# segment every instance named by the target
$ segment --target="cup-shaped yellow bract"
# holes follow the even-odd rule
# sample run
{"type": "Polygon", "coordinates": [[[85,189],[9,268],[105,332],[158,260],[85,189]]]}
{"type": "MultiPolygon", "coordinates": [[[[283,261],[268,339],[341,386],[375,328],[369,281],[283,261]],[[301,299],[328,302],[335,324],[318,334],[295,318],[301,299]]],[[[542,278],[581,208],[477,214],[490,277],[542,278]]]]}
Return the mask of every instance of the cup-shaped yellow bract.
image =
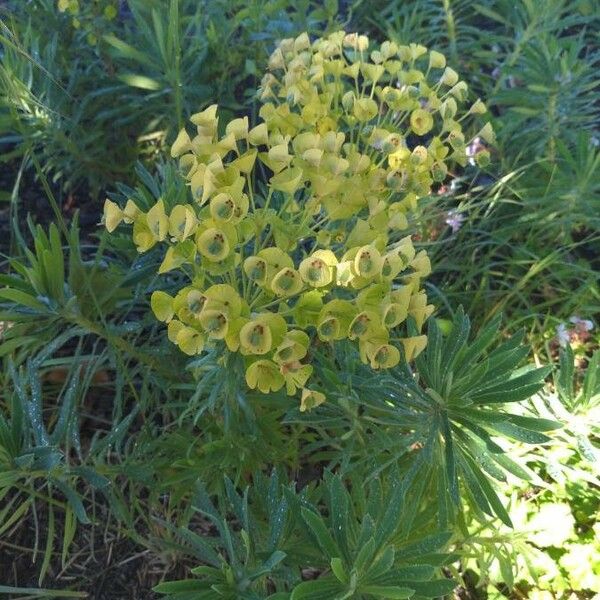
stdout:
{"type": "MultiPolygon", "coordinates": [[[[180,131],[170,149],[191,192],[188,201],[168,190],[152,205],[144,194],[128,199],[124,207],[108,199],[104,207],[104,224],[111,233],[122,224],[133,225],[133,241],[139,252],[161,253],[160,274],[179,271],[188,279],[184,285],[152,293],[151,306],[156,317],[167,324],[168,339],[190,356],[215,348],[242,355],[248,387],[267,393],[284,389],[291,395],[301,388],[301,410],[308,410],[324,402],[323,394],[308,387],[312,372],[310,347],[316,338],[327,343],[349,338],[358,346],[361,360],[375,369],[392,368],[400,359],[413,360],[426,345],[425,335],[406,337],[409,326],[421,331],[433,308],[422,289],[422,281],[432,270],[426,251],[416,251],[409,233],[422,197],[431,195],[433,186],[468,163],[467,148],[472,142],[470,123],[486,110],[482,101],[467,98],[469,89],[440,53],[416,44],[400,45],[390,41],[374,46],[365,35],[337,32],[314,41],[306,34],[282,40],[269,61],[269,72],[261,79],[259,122],[253,123],[245,116],[220,125],[217,104],[191,116],[192,127],[180,131]]],[[[474,127],[481,145],[495,141],[490,124],[474,127]]],[[[490,159],[484,147],[474,158],[479,165],[490,159]]]]}
{"type": "Polygon", "coordinates": [[[228,256],[230,249],[228,240],[226,234],[220,229],[214,227],[210,227],[202,232],[197,238],[197,246],[200,253],[209,260],[214,262],[223,260],[228,256]]]}
{"type": "Polygon", "coordinates": [[[348,335],[349,339],[361,339],[368,338],[372,331],[380,324],[380,320],[377,314],[371,311],[363,311],[355,316],[349,326],[348,335]]]}
{"type": "Polygon", "coordinates": [[[373,278],[381,273],[383,266],[383,259],[375,246],[365,246],[357,250],[353,265],[356,273],[359,277],[369,279],[373,278]]]}
{"type": "Polygon", "coordinates": [[[371,367],[374,369],[386,369],[398,365],[400,358],[400,353],[397,347],[388,344],[381,344],[372,354],[370,360],[371,367]]]}
{"type": "Polygon", "coordinates": [[[273,357],[276,362],[283,363],[302,360],[306,356],[310,342],[310,337],[304,331],[298,330],[292,330],[287,332],[283,340],[276,350],[273,357]]]}
{"type": "Polygon", "coordinates": [[[169,220],[166,214],[163,200],[159,200],[147,213],[146,218],[147,225],[155,240],[158,241],[164,241],[169,230],[169,220]]]}
{"type": "Polygon", "coordinates": [[[123,210],[114,202],[106,198],[104,205],[103,222],[108,232],[111,233],[114,231],[123,220],[123,210]]]}
{"type": "Polygon", "coordinates": [[[277,364],[270,360],[262,359],[264,360],[258,360],[250,364],[246,371],[246,381],[249,388],[254,389],[258,388],[263,393],[267,393],[280,390],[285,384],[285,380],[277,364]]]}
{"type": "Polygon", "coordinates": [[[350,324],[356,315],[358,311],[355,305],[348,300],[334,299],[323,306],[319,314],[317,325],[317,332],[319,336],[323,341],[336,340],[342,339],[347,337],[350,324]]]}
{"type": "Polygon", "coordinates": [[[178,329],[175,338],[175,342],[184,353],[190,355],[200,354],[204,348],[206,338],[201,332],[193,328],[184,325],[178,329]]]}
{"type": "Polygon", "coordinates": [[[162,291],[153,291],[151,298],[151,307],[153,312],[158,320],[167,323],[173,318],[174,314],[173,297],[162,291]]]}
{"type": "Polygon", "coordinates": [[[304,282],[311,287],[318,288],[326,286],[333,282],[334,274],[334,269],[337,262],[333,253],[326,251],[317,251],[302,261],[299,266],[299,272],[304,282]]]}
{"type": "Polygon", "coordinates": [[[298,294],[303,289],[304,285],[301,276],[297,270],[287,267],[283,267],[273,278],[271,284],[271,288],[274,293],[280,296],[289,296],[298,294]]]}
{"type": "Polygon", "coordinates": [[[304,388],[302,392],[301,398],[300,411],[302,412],[309,411],[318,406],[324,403],[326,400],[325,394],[317,391],[311,390],[304,388]]]}
{"type": "Polygon", "coordinates": [[[410,123],[412,131],[419,136],[423,136],[431,131],[433,127],[433,118],[430,112],[420,108],[413,111],[410,116],[410,123]]]}
{"type": "Polygon", "coordinates": [[[292,395],[296,393],[297,389],[302,389],[312,373],[313,367],[307,364],[302,364],[298,361],[292,361],[280,365],[280,371],[285,380],[287,394],[292,395]]]}
{"type": "Polygon", "coordinates": [[[267,324],[261,320],[252,320],[244,325],[240,332],[240,341],[242,350],[249,354],[263,355],[269,352],[273,344],[273,339],[271,330],[267,324]]]}
{"type": "Polygon", "coordinates": [[[198,221],[196,215],[193,209],[190,205],[176,205],[169,216],[169,227],[168,232],[171,237],[178,241],[184,241],[196,232],[198,221]]]}
{"type": "Polygon", "coordinates": [[[259,256],[252,256],[245,259],[243,267],[245,273],[249,279],[257,284],[262,285],[266,284],[267,270],[267,263],[265,259],[259,256]]]}
{"type": "Polygon", "coordinates": [[[212,218],[216,221],[222,221],[226,222],[231,220],[234,217],[236,205],[231,195],[224,193],[219,193],[210,200],[210,211],[212,218]]]}
{"type": "Polygon", "coordinates": [[[402,345],[403,347],[405,360],[410,361],[417,357],[425,348],[427,344],[427,338],[424,334],[419,336],[416,336],[402,339],[402,345]]]}
{"type": "Polygon", "coordinates": [[[263,355],[268,353],[273,348],[279,344],[284,337],[287,326],[285,319],[279,315],[274,313],[266,312],[253,316],[251,320],[242,327],[240,333],[240,345],[242,353],[246,354],[263,355]]]}
{"type": "Polygon", "coordinates": [[[408,314],[407,308],[396,302],[390,302],[389,304],[385,305],[382,311],[382,319],[385,326],[390,329],[399,325],[407,318],[408,314]]]}
{"type": "Polygon", "coordinates": [[[226,336],[228,331],[229,321],[228,315],[224,312],[218,309],[203,308],[199,316],[199,321],[203,329],[210,338],[218,340],[223,340],[226,336]]]}
{"type": "Polygon", "coordinates": [[[133,225],[132,239],[137,248],[138,252],[142,253],[148,251],[156,244],[158,240],[148,226],[146,220],[146,214],[143,218],[136,220],[133,225]]]}

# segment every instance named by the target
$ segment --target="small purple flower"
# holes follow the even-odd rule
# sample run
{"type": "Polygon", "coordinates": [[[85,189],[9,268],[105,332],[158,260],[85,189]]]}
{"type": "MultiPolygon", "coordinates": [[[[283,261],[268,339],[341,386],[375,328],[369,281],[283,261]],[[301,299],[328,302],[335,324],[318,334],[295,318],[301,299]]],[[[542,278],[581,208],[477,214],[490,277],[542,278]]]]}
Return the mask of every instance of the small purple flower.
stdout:
{"type": "Polygon", "coordinates": [[[565,323],[560,323],[557,328],[556,338],[560,346],[564,348],[570,341],[571,336],[569,332],[565,323]]]}
{"type": "Polygon", "coordinates": [[[582,319],[575,315],[570,317],[569,321],[575,325],[578,328],[586,332],[593,330],[594,325],[592,321],[587,319],[582,319]]]}
{"type": "Polygon", "coordinates": [[[457,233],[461,227],[465,219],[464,215],[454,210],[452,210],[447,213],[445,221],[446,224],[451,227],[453,234],[457,233]]]}

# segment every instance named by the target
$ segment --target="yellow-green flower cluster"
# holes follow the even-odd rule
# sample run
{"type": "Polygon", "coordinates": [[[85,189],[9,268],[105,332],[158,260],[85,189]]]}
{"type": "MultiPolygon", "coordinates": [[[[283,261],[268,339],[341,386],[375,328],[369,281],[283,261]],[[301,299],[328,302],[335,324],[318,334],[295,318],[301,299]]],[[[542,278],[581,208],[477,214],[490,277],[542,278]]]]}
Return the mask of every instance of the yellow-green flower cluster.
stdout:
{"type": "Polygon", "coordinates": [[[445,177],[447,160],[464,163],[465,143],[456,114],[465,91],[440,55],[431,51],[425,75],[414,66],[427,51],[420,46],[398,47],[388,41],[368,55],[366,37],[341,33],[311,43],[307,35],[283,41],[271,58],[261,91],[263,121],[252,127],[247,117],[234,119],[221,128],[216,104],[190,117],[196,131],[181,130],[171,149],[191,190],[190,203],[167,206],[161,198],[145,212],[131,199],[122,208],[107,199],[105,206],[105,225],[111,232],[122,222],[133,225],[133,241],[141,253],[160,243],[167,247],[158,273],[182,270],[190,282],[173,296],[161,291],[153,292],[151,303],[156,317],[167,324],[169,339],[190,356],[217,345],[244,357],[248,387],[267,393],[285,387],[290,396],[300,390],[302,411],[324,402],[323,394],[309,388],[311,340],[327,342],[349,339],[358,343],[361,360],[375,369],[393,368],[401,359],[412,360],[426,345],[425,335],[405,335],[405,322],[411,317],[419,333],[433,309],[420,285],[431,269],[425,250],[417,253],[407,232],[409,213],[434,182],[445,177]],[[436,82],[427,83],[430,70],[442,71],[436,82]]]}
{"type": "Polygon", "coordinates": [[[59,11],[71,15],[71,23],[74,29],[80,29],[87,33],[86,40],[91,45],[96,45],[103,29],[108,23],[116,18],[118,14],[118,4],[117,0],[97,0],[93,2],[76,0],[57,0],[57,7],[59,11]]]}
{"type": "MultiPolygon", "coordinates": [[[[462,128],[465,119],[485,113],[487,108],[479,99],[465,107],[469,89],[440,53],[415,44],[405,46],[388,41],[371,50],[367,36],[338,32],[311,43],[307,35],[283,40],[269,60],[270,72],[263,77],[260,95],[263,104],[260,114],[272,131],[288,136],[312,140],[314,135],[347,134],[326,161],[335,175],[334,183],[324,172],[318,177],[308,175],[313,192],[333,219],[365,213],[371,219],[383,211],[393,223],[415,205],[417,199],[428,194],[433,183],[446,179],[449,164],[466,165],[469,140],[465,140],[462,128]]],[[[491,143],[494,131],[487,124],[476,135],[491,143]]],[[[315,142],[309,157],[319,159],[322,146],[315,142]]]]}

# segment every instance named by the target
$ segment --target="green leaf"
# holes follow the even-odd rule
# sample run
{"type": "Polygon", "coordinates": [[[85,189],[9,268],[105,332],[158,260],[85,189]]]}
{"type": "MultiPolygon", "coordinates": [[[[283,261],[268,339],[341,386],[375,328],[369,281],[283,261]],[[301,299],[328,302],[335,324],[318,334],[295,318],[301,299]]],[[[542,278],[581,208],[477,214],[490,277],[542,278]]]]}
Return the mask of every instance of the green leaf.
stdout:
{"type": "Polygon", "coordinates": [[[34,597],[51,598],[85,598],[89,596],[86,592],[81,592],[68,590],[35,588],[28,588],[0,585],[0,593],[9,594],[30,595],[34,597]]]}
{"type": "Polygon", "coordinates": [[[306,508],[302,508],[301,513],[302,517],[314,536],[319,547],[326,557],[330,559],[341,556],[341,551],[334,540],[321,516],[306,508]]]}
{"type": "Polygon", "coordinates": [[[417,542],[411,543],[397,549],[396,552],[396,558],[404,560],[425,554],[434,552],[445,549],[447,544],[452,536],[452,532],[440,532],[423,538],[417,542]]]}
{"type": "Polygon", "coordinates": [[[159,90],[163,87],[161,83],[149,77],[140,74],[128,73],[118,74],[117,78],[130,86],[146,90],[153,91],[159,90]]]}
{"type": "Polygon", "coordinates": [[[402,599],[409,598],[414,594],[415,590],[409,588],[405,588],[392,586],[380,586],[375,585],[371,586],[361,586],[359,590],[362,593],[371,594],[381,598],[393,600],[394,599],[402,599]]]}
{"type": "Polygon", "coordinates": [[[342,560],[336,557],[331,559],[330,563],[331,569],[336,578],[343,584],[347,584],[349,580],[348,574],[347,574],[342,560]]]}
{"type": "Polygon", "coordinates": [[[435,570],[431,565],[427,564],[412,565],[404,567],[396,568],[379,577],[376,582],[373,579],[369,578],[369,582],[373,582],[385,586],[401,586],[405,585],[407,581],[429,581],[434,574],[435,570]]]}
{"type": "Polygon", "coordinates": [[[513,527],[511,519],[502,503],[486,477],[472,459],[465,455],[465,462],[469,465],[471,472],[478,483],[480,489],[485,496],[493,513],[497,516],[509,527],[513,527]]]}
{"type": "Polygon", "coordinates": [[[0,289],[0,298],[4,298],[15,303],[40,312],[48,312],[48,307],[29,294],[20,290],[14,289],[4,289],[0,289]]]}
{"type": "Polygon", "coordinates": [[[569,344],[567,344],[564,350],[560,352],[559,359],[559,367],[556,385],[558,391],[561,397],[569,403],[573,400],[575,395],[574,390],[574,354],[569,344]]]}
{"type": "Polygon", "coordinates": [[[455,370],[455,377],[458,378],[467,372],[472,369],[474,363],[485,351],[493,342],[497,334],[502,316],[498,314],[480,331],[476,339],[469,345],[462,349],[456,362],[457,366],[455,370]]]}
{"type": "Polygon", "coordinates": [[[545,377],[551,370],[551,366],[547,366],[533,369],[524,374],[499,384],[490,387],[486,387],[471,396],[474,401],[481,404],[486,403],[501,403],[521,401],[529,398],[543,387],[545,377]]]}
{"type": "Polygon", "coordinates": [[[489,427],[506,436],[525,443],[538,444],[549,442],[551,438],[543,434],[519,426],[508,422],[497,422],[499,423],[490,424],[489,427]]]}
{"type": "Polygon", "coordinates": [[[58,479],[53,478],[52,481],[65,496],[67,499],[76,516],[80,523],[85,524],[91,524],[80,497],[78,493],[66,482],[58,479]]]}
{"type": "Polygon", "coordinates": [[[295,587],[290,596],[290,600],[332,600],[338,594],[343,592],[344,588],[337,579],[330,577],[322,577],[316,580],[306,581],[301,583],[295,587]]]}
{"type": "Polygon", "coordinates": [[[414,589],[417,595],[429,598],[443,597],[453,592],[457,586],[457,582],[450,579],[439,579],[437,580],[422,582],[412,581],[406,582],[407,585],[414,589]]]}
{"type": "Polygon", "coordinates": [[[154,69],[156,65],[154,63],[151,57],[147,55],[133,46],[117,38],[113,34],[104,35],[104,40],[110,45],[118,51],[121,56],[154,69]]]}
{"type": "Polygon", "coordinates": [[[154,587],[153,591],[157,593],[170,594],[180,592],[201,591],[206,590],[209,584],[198,579],[187,579],[161,583],[154,587]]]}

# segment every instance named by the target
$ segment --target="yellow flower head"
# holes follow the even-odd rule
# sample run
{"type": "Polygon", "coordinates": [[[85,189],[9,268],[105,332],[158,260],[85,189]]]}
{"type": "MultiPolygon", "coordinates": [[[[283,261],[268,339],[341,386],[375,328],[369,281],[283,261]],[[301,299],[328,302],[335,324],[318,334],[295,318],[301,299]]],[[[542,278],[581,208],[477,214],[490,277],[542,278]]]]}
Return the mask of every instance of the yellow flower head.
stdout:
{"type": "MultiPolygon", "coordinates": [[[[213,349],[242,355],[247,386],[267,394],[285,388],[290,395],[302,389],[300,411],[309,410],[326,400],[322,393],[306,388],[314,374],[310,361],[315,343],[350,339],[358,348],[361,360],[375,369],[392,368],[402,359],[412,361],[426,345],[426,335],[407,336],[407,320],[420,331],[434,310],[421,287],[432,266],[424,249],[417,252],[409,235],[421,197],[430,196],[434,185],[468,163],[467,147],[471,140],[463,128],[486,111],[483,101],[468,99],[468,90],[442,54],[418,44],[399,45],[387,40],[378,47],[363,35],[341,31],[313,41],[307,34],[282,40],[270,58],[266,75],[261,80],[259,122],[251,123],[248,117],[233,118],[221,128],[216,103],[191,116],[192,127],[181,129],[173,143],[170,156],[179,161],[181,176],[190,189],[187,201],[170,191],[150,206],[144,193],[127,200],[124,206],[107,199],[104,208],[104,223],[109,234],[122,224],[133,226],[132,240],[140,253],[152,250],[158,256],[159,274],[178,271],[188,280],[171,293],[154,291],[150,303],[155,317],[166,324],[168,339],[190,356],[213,349]]],[[[489,145],[495,142],[490,124],[469,129],[489,145]]],[[[483,165],[490,159],[488,150],[477,153],[477,163],[483,165]]]]}

